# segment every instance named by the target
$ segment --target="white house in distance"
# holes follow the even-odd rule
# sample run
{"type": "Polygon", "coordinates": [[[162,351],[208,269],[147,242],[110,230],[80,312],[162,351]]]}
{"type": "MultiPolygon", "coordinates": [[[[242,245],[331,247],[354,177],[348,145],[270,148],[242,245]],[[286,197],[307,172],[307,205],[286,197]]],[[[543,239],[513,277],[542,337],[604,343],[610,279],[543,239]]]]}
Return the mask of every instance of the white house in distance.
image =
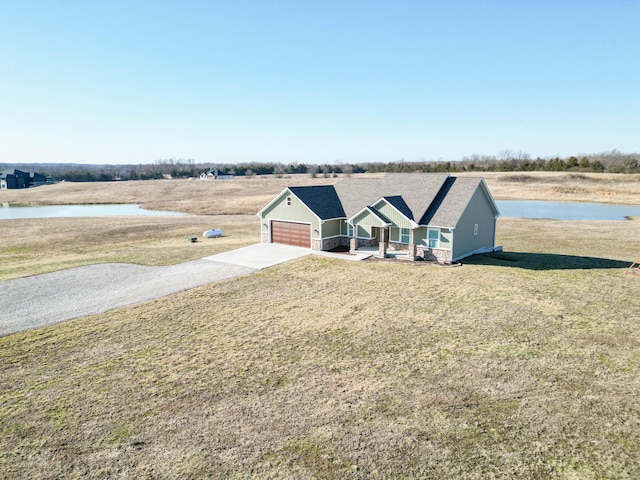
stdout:
{"type": "Polygon", "coordinates": [[[208,171],[200,173],[200,180],[231,180],[234,178],[233,174],[221,171],[217,169],[213,169],[208,171]]]}
{"type": "Polygon", "coordinates": [[[455,177],[448,174],[432,174],[410,173],[406,174],[389,174],[376,178],[348,178],[332,186],[287,187],[257,213],[261,221],[261,239],[263,243],[281,243],[321,250],[349,247],[351,251],[375,248],[382,257],[401,251],[410,258],[446,262],[454,262],[474,254],[489,252],[495,249],[496,223],[499,211],[482,177],[455,177]]]}

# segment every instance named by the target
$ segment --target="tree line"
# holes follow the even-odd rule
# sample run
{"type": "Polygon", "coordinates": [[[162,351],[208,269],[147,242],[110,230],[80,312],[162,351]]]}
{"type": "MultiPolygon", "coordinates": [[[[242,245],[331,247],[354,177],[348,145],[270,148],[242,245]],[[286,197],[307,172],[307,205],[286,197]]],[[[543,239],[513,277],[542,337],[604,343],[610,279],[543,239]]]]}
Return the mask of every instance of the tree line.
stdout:
{"type": "Polygon", "coordinates": [[[146,164],[111,165],[107,164],[73,164],[51,163],[19,164],[0,163],[0,170],[12,168],[28,171],[34,171],[57,180],[84,182],[135,180],[197,178],[202,173],[214,169],[240,176],[304,174],[326,177],[341,174],[394,172],[399,173],[421,172],[425,173],[438,172],[490,172],[553,171],[611,173],[640,173],[640,155],[636,153],[623,153],[616,150],[595,154],[572,156],[565,158],[533,158],[525,152],[513,152],[506,150],[500,152],[497,156],[473,154],[456,161],[428,161],[423,158],[412,161],[401,159],[388,162],[343,163],[339,162],[320,164],[264,162],[224,163],[198,163],[192,159],[176,159],[160,160],[146,164]]]}

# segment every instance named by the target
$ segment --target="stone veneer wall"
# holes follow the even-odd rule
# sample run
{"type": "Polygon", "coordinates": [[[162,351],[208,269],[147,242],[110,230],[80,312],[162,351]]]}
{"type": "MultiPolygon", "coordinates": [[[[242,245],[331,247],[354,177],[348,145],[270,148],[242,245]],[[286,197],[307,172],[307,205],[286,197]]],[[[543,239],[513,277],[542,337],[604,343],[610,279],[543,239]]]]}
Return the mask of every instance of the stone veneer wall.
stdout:
{"type": "Polygon", "coordinates": [[[408,252],[409,250],[409,244],[398,243],[394,242],[389,242],[389,247],[388,251],[390,252],[395,251],[404,252],[408,252]]]}
{"type": "Polygon", "coordinates": [[[335,248],[342,247],[349,247],[350,242],[348,237],[338,236],[340,237],[335,237],[324,239],[322,242],[322,250],[331,250],[335,248]]]}
{"type": "Polygon", "coordinates": [[[377,247],[379,243],[379,239],[366,239],[358,238],[358,246],[361,247],[377,247]]]}
{"type": "Polygon", "coordinates": [[[437,249],[427,248],[429,247],[417,246],[417,255],[429,261],[447,262],[451,262],[451,250],[437,249]]]}

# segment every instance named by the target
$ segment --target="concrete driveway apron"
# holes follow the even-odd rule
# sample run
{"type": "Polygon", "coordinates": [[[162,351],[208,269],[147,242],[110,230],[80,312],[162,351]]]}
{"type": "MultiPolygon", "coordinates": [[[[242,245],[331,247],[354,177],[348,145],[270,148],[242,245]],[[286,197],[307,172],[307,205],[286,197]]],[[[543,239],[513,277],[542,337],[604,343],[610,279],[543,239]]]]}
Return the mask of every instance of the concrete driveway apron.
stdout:
{"type": "Polygon", "coordinates": [[[257,269],[261,269],[299,258],[312,253],[311,249],[271,243],[261,243],[207,257],[205,259],[213,261],[232,264],[257,269]]]}

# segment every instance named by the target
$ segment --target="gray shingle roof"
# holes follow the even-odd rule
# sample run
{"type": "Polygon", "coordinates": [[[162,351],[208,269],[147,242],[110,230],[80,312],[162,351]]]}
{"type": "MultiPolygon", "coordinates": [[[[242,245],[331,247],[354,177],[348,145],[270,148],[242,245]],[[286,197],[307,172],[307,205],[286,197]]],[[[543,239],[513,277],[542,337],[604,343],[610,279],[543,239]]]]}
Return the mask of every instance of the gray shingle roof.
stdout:
{"type": "Polygon", "coordinates": [[[315,213],[322,220],[345,217],[345,213],[339,199],[333,186],[304,186],[302,187],[289,187],[289,190],[315,213]]]}
{"type": "Polygon", "coordinates": [[[363,207],[368,206],[383,197],[390,197],[401,196],[415,220],[422,217],[448,177],[446,173],[438,174],[402,173],[394,174],[390,173],[378,178],[348,178],[335,185],[335,189],[348,218],[360,211],[363,207]]]}
{"type": "Polygon", "coordinates": [[[421,220],[420,224],[454,228],[457,224],[459,220],[475,192],[482,182],[482,177],[450,177],[446,182],[421,220]]]}
{"type": "Polygon", "coordinates": [[[391,222],[370,205],[383,198],[408,218],[420,224],[454,228],[458,222],[473,195],[482,183],[482,177],[451,177],[447,174],[412,174],[389,174],[376,178],[349,178],[340,182],[334,186],[317,186],[289,187],[290,191],[295,195],[321,219],[350,218],[366,207],[371,207],[372,211],[385,222],[391,222]]]}

